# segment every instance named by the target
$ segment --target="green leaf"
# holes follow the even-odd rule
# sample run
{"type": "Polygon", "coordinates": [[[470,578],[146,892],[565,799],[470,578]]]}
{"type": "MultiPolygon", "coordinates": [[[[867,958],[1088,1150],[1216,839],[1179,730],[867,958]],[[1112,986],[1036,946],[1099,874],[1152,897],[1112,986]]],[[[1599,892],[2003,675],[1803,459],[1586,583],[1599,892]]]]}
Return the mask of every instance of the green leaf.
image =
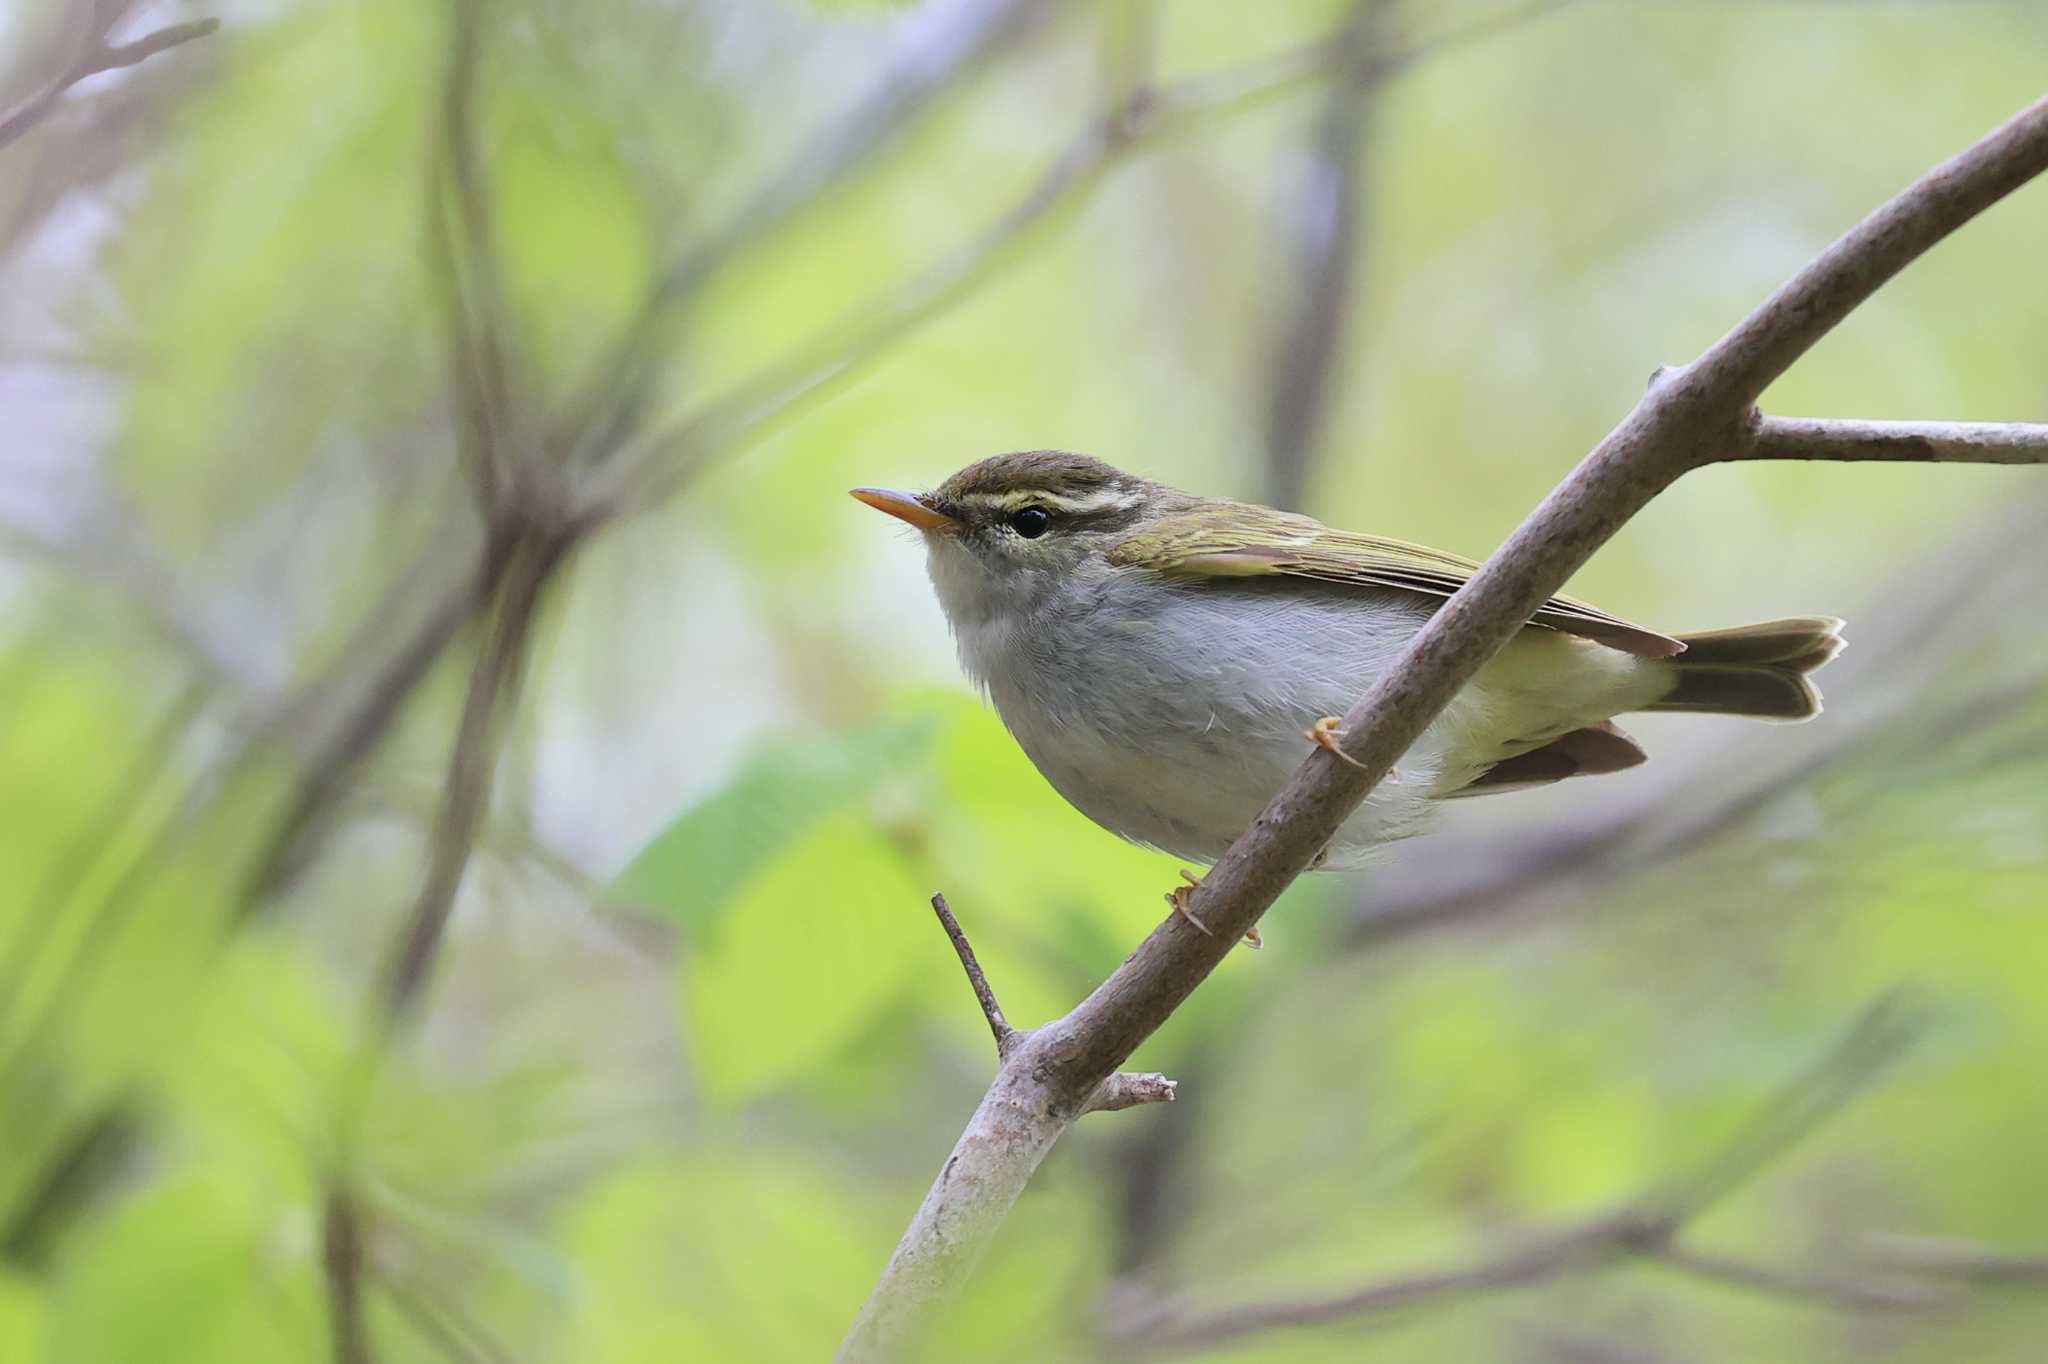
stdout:
{"type": "Polygon", "coordinates": [[[885,777],[923,757],[940,725],[939,717],[925,714],[843,735],[828,736],[766,751],[745,765],[724,789],[693,807],[666,828],[627,867],[614,882],[614,894],[627,903],[664,911],[708,941],[726,903],[747,879],[820,820],[871,793],[885,777]]]}
{"type": "Polygon", "coordinates": [[[912,881],[899,851],[856,812],[847,811],[827,819],[749,881],[727,912],[715,946],[688,955],[683,968],[683,1004],[703,1083],[714,1098],[734,1103],[775,1088],[827,1058],[895,999],[911,974],[939,963],[947,949],[926,905],[928,890],[912,881]]]}

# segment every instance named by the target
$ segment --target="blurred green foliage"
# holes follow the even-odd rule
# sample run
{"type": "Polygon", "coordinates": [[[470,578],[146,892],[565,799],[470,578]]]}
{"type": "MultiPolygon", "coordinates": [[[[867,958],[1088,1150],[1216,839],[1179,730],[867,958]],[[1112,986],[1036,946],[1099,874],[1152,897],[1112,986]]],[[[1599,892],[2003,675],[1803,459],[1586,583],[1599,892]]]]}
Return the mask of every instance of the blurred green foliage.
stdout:
{"type": "MultiPolygon", "coordinates": [[[[476,119],[520,450],[619,503],[554,583],[422,1020],[394,1031],[372,1002],[433,844],[486,612],[439,260],[462,201],[447,168],[448,11],[405,0],[224,9],[222,32],[75,91],[0,166],[0,1360],[273,1362],[328,1356],[334,1295],[322,1209],[342,1189],[362,1207],[365,1320],[378,1362],[827,1358],[988,1077],[990,1042],[926,900],[945,891],[1018,1025],[1064,1012],[1159,919],[1178,864],[1099,832],[1052,793],[957,673],[914,544],[842,496],[849,483],[927,484],[992,449],[1068,445],[1206,492],[1253,495],[1324,82],[1113,158],[948,303],[871,346],[848,342],[1002,218],[1102,111],[1101,73],[1148,49],[1159,83],[1252,66],[1341,22],[1336,0],[1059,6],[999,34],[899,122],[867,97],[1002,5],[502,0],[481,7],[476,119]]],[[[1052,1158],[932,1350],[939,1360],[1106,1360],[1137,1311],[1324,1292],[1471,1259],[1529,1229],[1601,1211],[1710,1156],[1877,991],[1913,982],[1940,1023],[1882,1084],[1690,1229],[1701,1244],[1777,1268],[1863,1275],[1886,1233],[2042,1252],[2048,1103],[2048,727],[2039,470],[1722,467],[1676,488],[1602,553],[1574,590],[1678,628],[1826,608],[1853,619],[1824,719],[1799,731],[1647,720],[1645,771],[1466,808],[1359,879],[1304,881],[1135,1061],[1184,1081],[1175,1105],[1087,1119],[1052,1158]]],[[[1859,214],[2037,94],[2048,29],[2032,4],[1583,3],[1436,51],[1390,81],[1372,110],[1357,277],[1311,512],[1483,554],[1629,404],[1654,364],[1689,357],[1859,214]]],[[[1231,1346],[1234,1359],[2036,1359],[2048,1316],[2038,1281],[1887,1315],[1634,1265],[1231,1346]]],[[[1913,268],[1768,395],[1773,411],[1873,417],[2040,418],[2048,332],[2035,277],[2048,195],[2034,186],[1913,268]]],[[[1421,46],[1507,13],[1466,2],[1397,6],[1397,31],[1421,46]]],[[[63,35],[15,0],[5,99],[63,35]]]]}

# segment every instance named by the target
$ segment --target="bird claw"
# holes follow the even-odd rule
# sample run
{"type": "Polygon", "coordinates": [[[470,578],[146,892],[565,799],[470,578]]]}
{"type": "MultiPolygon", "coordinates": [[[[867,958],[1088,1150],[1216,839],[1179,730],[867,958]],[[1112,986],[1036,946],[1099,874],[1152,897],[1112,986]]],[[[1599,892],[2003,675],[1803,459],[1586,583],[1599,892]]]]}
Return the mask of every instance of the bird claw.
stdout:
{"type": "MultiPolygon", "coordinates": [[[[1343,718],[1336,716],[1324,716],[1313,723],[1304,733],[1304,737],[1348,765],[1361,771],[1370,771],[1366,764],[1361,763],[1344,751],[1339,734],[1343,718]]],[[[1390,770],[1382,779],[1382,784],[1399,784],[1398,773],[1390,770]]]]}
{"type": "MultiPolygon", "coordinates": [[[[1166,893],[1165,898],[1174,911],[1204,935],[1214,937],[1215,932],[1191,912],[1188,906],[1194,892],[1202,880],[1184,868],[1179,872],[1185,883],[1166,893]]],[[[1253,927],[1246,932],[1243,941],[1254,950],[1261,949],[1263,942],[1257,928],[1253,927]]]]}
{"type": "Polygon", "coordinates": [[[1304,737],[1348,765],[1365,771],[1364,766],[1343,750],[1339,736],[1342,719],[1336,716],[1324,716],[1314,722],[1304,733],[1304,737]]]}

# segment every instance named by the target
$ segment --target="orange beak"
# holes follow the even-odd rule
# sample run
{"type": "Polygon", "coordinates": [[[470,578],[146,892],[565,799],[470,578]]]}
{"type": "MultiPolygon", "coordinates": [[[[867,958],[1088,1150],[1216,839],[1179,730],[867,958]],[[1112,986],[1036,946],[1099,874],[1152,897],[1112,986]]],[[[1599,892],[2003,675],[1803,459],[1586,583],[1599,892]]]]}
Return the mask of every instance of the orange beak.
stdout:
{"type": "Polygon", "coordinates": [[[852,496],[867,505],[896,517],[923,531],[953,530],[958,524],[954,519],[933,508],[920,496],[892,489],[863,487],[850,490],[852,496]]]}

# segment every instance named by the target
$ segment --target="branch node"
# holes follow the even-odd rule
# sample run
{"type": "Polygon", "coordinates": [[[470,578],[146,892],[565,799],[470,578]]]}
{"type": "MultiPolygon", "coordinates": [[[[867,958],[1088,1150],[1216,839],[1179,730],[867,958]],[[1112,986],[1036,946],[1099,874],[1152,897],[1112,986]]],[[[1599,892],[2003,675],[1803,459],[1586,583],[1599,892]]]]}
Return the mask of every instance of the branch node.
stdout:
{"type": "Polygon", "coordinates": [[[1178,1082],[1158,1072],[1116,1072],[1099,1085],[1082,1109],[1082,1113],[1102,1111],[1117,1111],[1146,1104],[1175,1102],[1178,1082]]]}

